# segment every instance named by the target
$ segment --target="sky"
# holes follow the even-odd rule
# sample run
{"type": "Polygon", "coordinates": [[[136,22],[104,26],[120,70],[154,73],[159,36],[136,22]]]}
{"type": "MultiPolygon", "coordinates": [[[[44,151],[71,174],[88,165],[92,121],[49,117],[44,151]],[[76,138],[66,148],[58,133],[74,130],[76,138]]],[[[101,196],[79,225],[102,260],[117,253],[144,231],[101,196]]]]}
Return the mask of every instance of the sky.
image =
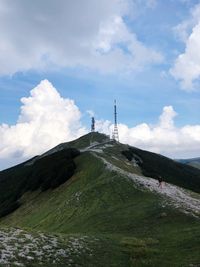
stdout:
{"type": "Polygon", "coordinates": [[[14,0],[0,0],[0,141],[0,170],[7,168],[44,152],[60,143],[72,140],[90,131],[91,116],[95,116],[97,131],[110,135],[113,128],[113,101],[117,99],[119,137],[120,142],[165,155],[171,158],[187,158],[200,157],[200,1],[192,0],[83,0],[46,0],[40,1],[14,0]]]}

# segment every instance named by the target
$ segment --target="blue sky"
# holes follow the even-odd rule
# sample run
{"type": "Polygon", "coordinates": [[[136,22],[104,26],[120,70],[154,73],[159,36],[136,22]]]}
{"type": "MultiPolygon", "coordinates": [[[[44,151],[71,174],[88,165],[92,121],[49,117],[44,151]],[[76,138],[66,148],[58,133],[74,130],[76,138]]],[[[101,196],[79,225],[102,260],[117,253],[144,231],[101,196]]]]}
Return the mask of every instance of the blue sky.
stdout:
{"type": "MultiPolygon", "coordinates": [[[[6,167],[36,154],[41,153],[58,142],[67,141],[78,136],[74,133],[70,135],[63,134],[60,139],[47,135],[50,142],[27,154],[27,149],[34,140],[33,136],[24,143],[20,141],[24,132],[18,129],[24,121],[32,127],[32,118],[21,111],[27,104],[21,103],[21,97],[30,98],[30,91],[38,85],[43,80],[47,79],[63,99],[72,99],[80,114],[79,118],[75,116],[82,129],[79,133],[86,133],[90,127],[90,118],[88,110],[94,112],[98,130],[108,133],[112,129],[113,113],[113,100],[117,99],[122,142],[134,145],[172,157],[191,157],[200,156],[200,92],[199,88],[200,66],[200,59],[197,52],[200,47],[200,2],[193,0],[146,0],[127,0],[93,1],[89,0],[72,2],[62,0],[56,1],[34,1],[16,0],[14,5],[9,4],[10,0],[0,0],[0,34],[2,42],[0,46],[0,137],[2,141],[0,148],[0,168],[6,167]],[[11,146],[5,135],[15,136],[11,146]],[[3,128],[2,124],[7,125],[8,129],[3,128]]],[[[51,94],[52,89],[49,84],[44,83],[49,89],[51,94]]],[[[40,96],[32,96],[34,102],[40,96]]],[[[47,104],[46,113],[50,112],[47,104]]],[[[41,87],[38,91],[42,92],[41,87]]]]}

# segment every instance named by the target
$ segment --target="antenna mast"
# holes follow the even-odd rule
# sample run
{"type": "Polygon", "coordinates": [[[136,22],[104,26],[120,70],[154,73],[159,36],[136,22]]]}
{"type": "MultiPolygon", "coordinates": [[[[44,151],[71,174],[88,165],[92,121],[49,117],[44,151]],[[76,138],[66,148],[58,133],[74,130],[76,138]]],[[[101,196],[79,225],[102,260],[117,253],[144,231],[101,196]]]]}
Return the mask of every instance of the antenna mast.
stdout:
{"type": "Polygon", "coordinates": [[[94,117],[92,117],[91,122],[91,132],[95,132],[95,121],[94,117]]]}
{"type": "Polygon", "coordinates": [[[116,140],[118,143],[119,141],[118,126],[117,125],[117,113],[116,100],[114,100],[114,127],[113,136],[112,136],[114,140],[116,140]]]}

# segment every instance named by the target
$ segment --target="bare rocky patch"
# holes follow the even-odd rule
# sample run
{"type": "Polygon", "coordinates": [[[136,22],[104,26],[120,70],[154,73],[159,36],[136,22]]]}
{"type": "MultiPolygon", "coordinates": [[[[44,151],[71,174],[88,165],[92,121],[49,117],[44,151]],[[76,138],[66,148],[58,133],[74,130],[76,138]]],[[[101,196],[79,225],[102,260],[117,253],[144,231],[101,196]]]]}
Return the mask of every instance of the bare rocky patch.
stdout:
{"type": "Polygon", "coordinates": [[[93,248],[94,242],[98,242],[97,239],[86,236],[71,236],[57,235],[41,233],[29,233],[20,229],[11,228],[7,229],[0,229],[0,266],[68,266],[82,266],[81,262],[83,258],[93,257],[93,248]]]}

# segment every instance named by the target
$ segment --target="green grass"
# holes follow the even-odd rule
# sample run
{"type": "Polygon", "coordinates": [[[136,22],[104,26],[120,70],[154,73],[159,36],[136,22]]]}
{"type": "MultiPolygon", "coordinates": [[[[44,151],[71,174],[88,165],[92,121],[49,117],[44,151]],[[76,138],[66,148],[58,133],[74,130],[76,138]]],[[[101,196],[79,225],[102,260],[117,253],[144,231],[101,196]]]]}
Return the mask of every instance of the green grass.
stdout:
{"type": "MultiPolygon", "coordinates": [[[[7,265],[0,265],[1,266],[18,266],[17,263],[21,263],[24,266],[32,266],[30,267],[43,266],[47,267],[49,266],[58,267],[71,266],[95,266],[99,267],[104,266],[114,266],[118,267],[124,265],[128,266],[130,261],[128,253],[122,249],[122,245],[120,243],[105,237],[101,237],[90,235],[84,235],[78,234],[74,235],[54,234],[47,234],[30,231],[26,231],[13,228],[0,229],[1,238],[6,235],[6,240],[0,243],[0,259],[1,257],[1,251],[5,250],[3,254],[11,255],[12,259],[12,263],[7,265]]],[[[9,256],[5,256],[8,260],[9,256]]]]}
{"type": "Polygon", "coordinates": [[[162,207],[163,199],[157,195],[146,191],[141,191],[135,188],[133,182],[120,176],[115,172],[111,172],[107,170],[102,162],[89,153],[85,153],[75,159],[77,167],[75,174],[70,180],[56,189],[43,192],[38,191],[26,193],[21,200],[22,204],[20,208],[0,221],[1,225],[15,226],[32,231],[39,231],[55,233],[87,235],[98,237],[101,241],[95,248],[95,253],[96,257],[90,263],[87,258],[83,266],[117,266],[121,267],[136,266],[150,266],[177,267],[200,263],[200,256],[198,252],[200,245],[200,225],[199,220],[184,214],[168,206],[162,207]],[[164,212],[167,216],[161,216],[164,212]]]}
{"type": "Polygon", "coordinates": [[[31,160],[27,162],[0,172],[0,218],[12,212],[20,206],[19,198],[27,192],[32,191],[39,189],[43,191],[55,188],[67,181],[74,173],[76,166],[73,159],[81,153],[77,149],[69,148],[44,157],[42,157],[35,161],[30,164],[31,160]]]}

